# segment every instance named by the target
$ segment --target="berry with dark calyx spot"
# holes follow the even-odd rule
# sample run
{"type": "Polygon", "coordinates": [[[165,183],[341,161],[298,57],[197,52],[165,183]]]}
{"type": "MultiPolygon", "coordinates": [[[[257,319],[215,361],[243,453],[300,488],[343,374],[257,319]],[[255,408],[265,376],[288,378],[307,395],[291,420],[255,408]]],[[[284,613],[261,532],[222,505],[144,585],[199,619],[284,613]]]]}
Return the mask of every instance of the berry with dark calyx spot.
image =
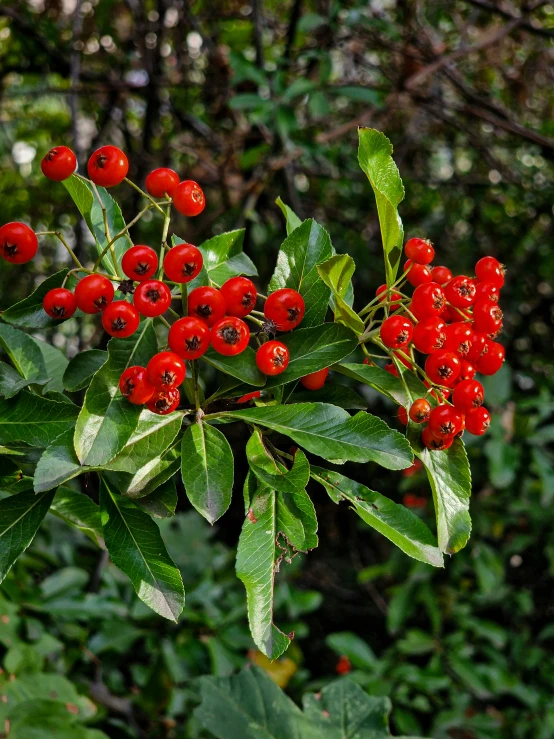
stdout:
{"type": "Polygon", "coordinates": [[[73,151],[69,148],[65,146],[58,146],[51,149],[42,160],[41,167],[43,174],[49,179],[57,182],[62,181],[68,178],[75,172],[77,165],[76,157],[73,151]]]}
{"type": "Polygon", "coordinates": [[[386,347],[397,349],[407,345],[411,341],[413,334],[413,325],[411,321],[405,317],[395,315],[388,318],[383,322],[380,328],[380,337],[386,347]]]}
{"type": "Polygon", "coordinates": [[[226,305],[225,300],[220,291],[215,288],[208,286],[200,286],[191,291],[188,297],[188,314],[198,318],[211,327],[214,323],[226,315],[226,305]]]}
{"type": "Polygon", "coordinates": [[[180,394],[177,387],[172,387],[166,390],[156,391],[146,404],[148,410],[159,415],[167,415],[176,410],[180,402],[180,394]]]}
{"type": "Polygon", "coordinates": [[[153,198],[162,198],[167,195],[171,197],[180,180],[178,174],[169,168],[157,168],[148,174],[145,181],[146,190],[153,198]]]}
{"type": "Polygon", "coordinates": [[[409,283],[415,287],[432,281],[431,271],[427,265],[423,265],[417,264],[408,258],[404,265],[404,272],[408,271],[406,278],[409,283]]]}
{"type": "Polygon", "coordinates": [[[386,284],[383,284],[378,287],[376,291],[376,296],[380,297],[379,303],[390,302],[389,306],[389,311],[393,312],[399,308],[401,304],[402,297],[397,291],[393,290],[389,290],[386,284]]]}
{"type": "Polygon", "coordinates": [[[125,279],[120,282],[117,287],[116,290],[120,292],[124,295],[133,295],[135,288],[133,280],[129,279],[125,279]]]}
{"type": "Polygon", "coordinates": [[[431,410],[431,404],[424,398],[417,398],[410,407],[409,415],[410,419],[415,423],[419,424],[428,421],[431,410]]]}
{"type": "Polygon", "coordinates": [[[481,406],[484,400],[484,390],[482,384],[475,380],[474,379],[464,380],[457,384],[453,391],[452,402],[457,409],[465,415],[473,408],[481,406]]]}
{"type": "Polygon", "coordinates": [[[505,271],[503,265],[498,262],[494,257],[486,256],[481,259],[476,263],[475,270],[476,276],[483,282],[492,282],[499,290],[504,286],[504,277],[505,271]]]}
{"type": "Polygon", "coordinates": [[[431,242],[427,239],[415,238],[408,239],[404,249],[407,258],[420,265],[429,265],[433,260],[435,255],[435,251],[431,242]]]}
{"type": "Polygon", "coordinates": [[[422,436],[422,441],[425,447],[431,451],[443,451],[447,449],[452,445],[454,438],[453,436],[447,437],[435,437],[432,433],[428,426],[423,429],[422,436]]]}
{"type": "Polygon", "coordinates": [[[329,368],[324,368],[324,369],[311,373],[301,378],[300,379],[300,384],[305,388],[309,390],[314,391],[321,389],[324,385],[326,380],[329,373],[329,368]]]}
{"type": "Polygon", "coordinates": [[[7,261],[14,264],[21,264],[29,262],[35,255],[38,249],[38,240],[35,233],[30,227],[23,223],[19,222],[11,222],[4,225],[0,228],[0,256],[7,261]]]}
{"type": "Polygon", "coordinates": [[[447,283],[444,289],[447,301],[456,308],[463,309],[473,305],[475,300],[476,288],[474,282],[468,277],[462,275],[453,278],[447,283]]]}
{"type": "Polygon", "coordinates": [[[448,405],[440,405],[432,409],[429,418],[428,427],[433,436],[437,438],[446,438],[456,436],[459,432],[463,430],[463,415],[459,410],[452,406],[448,405]]]}
{"type": "Polygon", "coordinates": [[[451,270],[444,266],[436,266],[431,269],[431,274],[433,282],[443,286],[451,280],[453,276],[451,270]]]}
{"type": "Polygon", "coordinates": [[[241,404],[243,404],[259,398],[260,398],[261,394],[260,390],[256,391],[254,391],[246,394],[242,396],[236,400],[236,403],[241,404]]]}
{"type": "Polygon", "coordinates": [[[186,367],[183,359],[173,352],[165,351],[155,355],[150,360],[146,368],[147,378],[151,385],[157,390],[164,390],[181,385],[186,376],[186,367]]]}
{"type": "Polygon", "coordinates": [[[143,282],[151,278],[155,273],[158,267],[158,257],[155,251],[150,247],[146,245],[136,245],[128,249],[123,256],[121,265],[124,273],[131,281],[143,282]]]}
{"type": "Polygon", "coordinates": [[[458,382],[465,380],[470,380],[474,378],[477,372],[477,371],[474,365],[465,359],[463,359],[461,365],[460,373],[458,377],[458,382]]]}
{"type": "Polygon", "coordinates": [[[211,334],[210,329],[205,322],[194,316],[189,316],[178,319],[171,327],[168,334],[168,342],[171,350],[182,358],[188,360],[195,360],[202,356],[209,349],[211,334]]]}
{"type": "Polygon", "coordinates": [[[133,299],[134,304],[142,316],[149,317],[154,317],[162,315],[170,306],[172,298],[170,288],[164,283],[159,280],[152,279],[143,282],[136,288],[133,299]]]}
{"type": "Polygon", "coordinates": [[[197,183],[191,180],[187,180],[180,183],[173,191],[172,197],[174,205],[178,212],[189,217],[197,216],[204,210],[206,202],[203,191],[197,183]]]}
{"type": "Polygon", "coordinates": [[[489,427],[491,418],[488,410],[482,406],[479,406],[468,411],[465,417],[465,427],[467,431],[473,435],[483,435],[489,427]]]}
{"type": "Polygon", "coordinates": [[[109,279],[102,275],[96,274],[90,274],[79,281],[75,288],[75,295],[77,306],[80,310],[86,313],[91,314],[102,312],[112,303],[115,291],[113,285],[109,279]]]}
{"type": "Polygon", "coordinates": [[[239,318],[243,318],[250,314],[256,305],[257,291],[253,282],[248,278],[241,276],[237,276],[229,279],[221,286],[221,293],[225,300],[227,308],[227,314],[239,318]]]}
{"type": "Polygon", "coordinates": [[[77,309],[77,305],[75,297],[73,293],[67,289],[62,287],[49,290],[45,295],[43,299],[43,307],[48,316],[57,320],[67,319],[73,315],[77,309]]]}
{"type": "Polygon", "coordinates": [[[398,413],[398,418],[400,422],[403,425],[407,426],[408,422],[408,414],[406,408],[403,406],[399,406],[398,413]]]}
{"type": "Polygon", "coordinates": [[[97,185],[108,188],[120,184],[127,175],[129,166],[126,155],[118,147],[107,145],[96,150],[89,159],[87,168],[90,179],[97,185]]]}
{"type": "Polygon", "coordinates": [[[201,271],[203,264],[203,257],[201,252],[196,246],[186,243],[175,245],[166,254],[164,260],[164,271],[168,279],[174,282],[181,283],[187,283],[193,280],[201,271]]]}
{"type": "Polygon", "coordinates": [[[295,290],[290,288],[282,288],[275,291],[268,296],[264,306],[264,314],[267,320],[272,322],[278,330],[282,332],[289,331],[297,327],[301,322],[304,316],[305,310],[304,298],[295,290]]]}
{"type": "Polygon", "coordinates": [[[462,358],[466,358],[471,348],[471,341],[472,331],[471,324],[463,322],[457,322],[447,326],[445,330],[446,336],[446,340],[444,344],[444,349],[448,351],[452,351],[458,354],[462,358]]]}
{"type": "Polygon", "coordinates": [[[412,340],[415,347],[418,351],[424,354],[429,354],[442,348],[446,340],[446,324],[441,318],[433,317],[416,323],[414,327],[412,340]]]}
{"type": "Polygon", "coordinates": [[[154,386],[147,380],[146,373],[146,368],[139,366],[133,366],[127,368],[120,377],[119,386],[120,391],[131,403],[141,405],[146,403],[151,398],[155,391],[154,386]]]}
{"type": "Polygon", "coordinates": [[[287,368],[290,358],[288,347],[281,342],[273,340],[265,343],[256,351],[256,363],[261,372],[267,375],[272,376],[280,374],[287,368]]]}
{"type": "Polygon", "coordinates": [[[475,281],[476,291],[475,300],[476,305],[479,301],[487,300],[498,303],[500,295],[500,290],[497,286],[490,282],[485,282],[475,281]]]}
{"type": "Polygon", "coordinates": [[[420,285],[414,290],[410,307],[411,312],[415,315],[418,320],[423,320],[427,318],[440,316],[446,305],[446,301],[445,294],[441,286],[433,282],[420,285]]]}
{"type": "Polygon", "coordinates": [[[432,382],[441,385],[451,386],[456,380],[460,372],[461,360],[455,353],[444,350],[440,350],[428,356],[425,365],[425,372],[432,382]]]}
{"type": "Polygon", "coordinates": [[[503,315],[501,310],[496,302],[484,300],[475,304],[473,310],[473,322],[476,331],[485,334],[494,333],[501,327],[503,315]]]}
{"type": "Polygon", "coordinates": [[[125,338],[133,334],[138,328],[140,321],[140,316],[136,308],[131,304],[125,301],[114,301],[108,305],[102,314],[102,324],[106,332],[112,336],[119,338],[125,338]]]}
{"type": "Polygon", "coordinates": [[[246,323],[239,318],[232,316],[226,316],[218,321],[212,326],[211,333],[211,345],[217,353],[226,356],[234,356],[240,354],[247,348],[250,338],[250,332],[246,323]]]}
{"type": "Polygon", "coordinates": [[[476,368],[478,372],[484,375],[493,375],[501,369],[505,356],[505,349],[501,344],[487,339],[485,345],[483,352],[476,362],[476,368]]]}

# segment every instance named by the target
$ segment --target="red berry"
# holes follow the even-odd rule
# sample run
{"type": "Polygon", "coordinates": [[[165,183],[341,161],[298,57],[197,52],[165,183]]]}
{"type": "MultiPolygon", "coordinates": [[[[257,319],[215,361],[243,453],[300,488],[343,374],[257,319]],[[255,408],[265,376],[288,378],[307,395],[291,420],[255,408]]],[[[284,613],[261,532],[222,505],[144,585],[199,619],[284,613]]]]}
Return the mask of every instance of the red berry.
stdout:
{"type": "Polygon", "coordinates": [[[94,314],[103,311],[112,303],[114,296],[114,288],[112,283],[105,276],[97,274],[90,274],[78,282],[75,288],[75,295],[77,306],[81,311],[90,314],[94,314]]]}
{"type": "Polygon", "coordinates": [[[301,322],[304,316],[305,310],[305,304],[303,298],[296,290],[288,288],[283,288],[275,291],[268,296],[264,308],[264,314],[267,320],[273,322],[279,331],[289,331],[297,327],[301,322]]]}
{"type": "Polygon", "coordinates": [[[415,475],[423,466],[420,460],[416,458],[411,466],[402,470],[402,475],[405,477],[411,477],[415,475]]]}
{"type": "Polygon", "coordinates": [[[176,209],[182,214],[190,217],[199,215],[204,209],[206,203],[204,193],[198,184],[191,180],[186,180],[177,185],[173,192],[173,203],[176,209]]]}
{"type": "Polygon", "coordinates": [[[402,316],[394,316],[387,318],[382,324],[380,330],[380,337],[386,347],[397,349],[407,345],[411,341],[413,334],[413,325],[410,320],[402,316]]]}
{"type": "Polygon", "coordinates": [[[146,375],[146,368],[139,366],[133,366],[126,369],[122,374],[120,378],[119,385],[120,392],[133,404],[144,404],[151,398],[156,389],[148,381],[146,375]]]}
{"type": "Polygon", "coordinates": [[[446,297],[449,303],[456,308],[462,309],[470,306],[474,303],[476,291],[475,285],[471,279],[463,275],[455,277],[447,283],[444,289],[446,297]]]}
{"type": "Polygon", "coordinates": [[[498,303],[500,294],[500,289],[491,282],[482,282],[476,281],[475,284],[476,288],[475,303],[484,300],[490,301],[498,303]]]}
{"type": "Polygon", "coordinates": [[[48,316],[55,319],[66,319],[72,316],[75,312],[77,308],[77,304],[74,294],[70,291],[64,288],[54,288],[46,293],[43,300],[43,307],[48,316]]]}
{"type": "Polygon", "coordinates": [[[424,354],[429,354],[442,348],[446,339],[446,325],[444,321],[437,317],[433,317],[416,323],[413,333],[413,343],[416,349],[424,354]]]}
{"type": "Polygon", "coordinates": [[[428,421],[431,410],[431,405],[425,398],[419,398],[414,401],[410,408],[409,415],[410,419],[415,423],[419,424],[428,421]]]}
{"type": "Polygon", "coordinates": [[[250,279],[240,276],[228,279],[221,287],[221,292],[225,300],[227,308],[227,314],[241,318],[247,316],[254,308],[256,303],[257,295],[256,287],[250,279]]]}
{"type": "Polygon", "coordinates": [[[502,288],[504,281],[504,267],[494,257],[489,256],[481,258],[476,264],[475,269],[476,276],[483,282],[489,282],[494,284],[498,289],[502,288]]]}
{"type": "Polygon", "coordinates": [[[156,391],[146,404],[148,410],[159,415],[166,415],[174,411],[178,406],[180,402],[180,394],[177,387],[172,387],[166,390],[156,391]]]}
{"type": "Polygon", "coordinates": [[[474,435],[483,435],[489,427],[491,418],[488,410],[482,406],[469,410],[465,418],[465,427],[468,432],[474,435]]]}
{"type": "MultiPolygon", "coordinates": [[[[414,509],[421,509],[426,507],[427,500],[423,497],[408,493],[403,496],[403,503],[407,508],[414,509]]],[[[411,467],[403,470],[402,473],[405,476],[412,476],[418,469],[414,463],[411,467]],[[410,473],[409,471],[413,469],[410,473]]]]}
{"type": "Polygon", "coordinates": [[[128,278],[134,281],[141,282],[149,279],[156,272],[158,265],[158,257],[155,251],[147,245],[135,245],[126,251],[123,256],[121,265],[124,273],[128,278]]]}
{"type": "Polygon", "coordinates": [[[446,305],[446,300],[444,292],[438,283],[431,282],[425,284],[419,285],[414,291],[412,298],[410,309],[419,320],[422,320],[431,317],[438,317],[443,311],[446,305]]]}
{"type": "Polygon", "coordinates": [[[449,405],[440,405],[432,409],[429,417],[428,426],[430,433],[437,438],[446,438],[456,436],[463,428],[463,414],[455,408],[449,405]]]}
{"type": "Polygon", "coordinates": [[[194,279],[201,271],[203,264],[203,257],[201,252],[197,247],[190,244],[184,243],[171,248],[167,253],[164,259],[164,270],[166,275],[169,280],[180,283],[187,283],[194,279]]]}
{"type": "Polygon", "coordinates": [[[388,363],[384,365],[384,370],[396,377],[399,377],[399,375],[397,367],[392,363],[388,363]]]}
{"type": "Polygon", "coordinates": [[[210,345],[210,330],[206,323],[198,318],[193,316],[188,316],[177,320],[170,328],[168,336],[168,342],[171,350],[184,359],[191,360],[197,359],[207,351],[210,345]]]}
{"type": "Polygon", "coordinates": [[[190,316],[194,316],[203,321],[206,325],[211,326],[217,321],[226,315],[226,305],[225,300],[220,291],[212,287],[206,286],[200,286],[191,291],[188,298],[188,312],[190,316]]]}
{"type": "Polygon", "coordinates": [[[441,437],[443,438],[434,437],[428,426],[422,430],[422,441],[425,447],[432,451],[442,451],[447,449],[453,444],[454,437],[441,437]]]}
{"type": "Polygon", "coordinates": [[[339,659],[336,666],[336,670],[337,674],[342,675],[350,673],[352,669],[352,665],[348,657],[342,654],[339,659]]]}
{"type": "Polygon", "coordinates": [[[180,180],[176,172],[168,168],[157,168],[148,174],[145,181],[145,186],[148,193],[155,198],[162,198],[166,195],[171,197],[180,180]]]}
{"type": "Polygon", "coordinates": [[[246,403],[252,400],[259,398],[262,392],[258,390],[244,395],[237,399],[236,402],[240,404],[246,403]]]}
{"type": "Polygon", "coordinates": [[[427,239],[416,238],[412,238],[405,244],[405,253],[407,258],[420,265],[429,265],[433,260],[435,255],[435,251],[431,242],[427,239]]]}
{"type": "Polygon", "coordinates": [[[409,283],[414,286],[418,286],[432,281],[431,271],[428,266],[417,264],[408,259],[404,265],[404,272],[409,271],[406,278],[409,283]]]}
{"type": "Polygon", "coordinates": [[[389,307],[389,311],[393,311],[399,309],[402,298],[398,292],[393,290],[389,292],[387,285],[383,284],[377,288],[376,292],[376,296],[380,296],[380,303],[382,303],[390,301],[389,307]]]}
{"type": "Polygon", "coordinates": [[[444,344],[444,349],[458,354],[462,358],[467,356],[471,348],[471,343],[472,329],[469,323],[456,322],[446,327],[445,331],[446,335],[446,340],[444,344]]]}
{"type": "Polygon", "coordinates": [[[22,264],[31,260],[35,255],[38,249],[38,240],[34,232],[30,227],[23,223],[17,222],[11,222],[4,225],[0,228],[0,256],[10,263],[17,264],[22,264]]]}
{"type": "Polygon", "coordinates": [[[367,357],[363,359],[363,364],[369,366],[374,366],[374,363],[367,357]]]}
{"type": "Polygon", "coordinates": [[[77,165],[76,157],[73,151],[69,148],[65,146],[58,146],[51,149],[42,160],[41,167],[43,174],[49,179],[53,181],[61,181],[67,179],[75,172],[77,165]]]}
{"type": "Polygon", "coordinates": [[[147,317],[153,317],[162,315],[170,306],[172,298],[170,288],[164,283],[156,279],[152,279],[141,283],[136,289],[133,297],[133,301],[140,314],[147,317]]]}
{"type": "Polygon", "coordinates": [[[290,355],[288,348],[281,342],[273,340],[265,343],[256,351],[256,363],[261,372],[271,376],[281,374],[285,370],[289,363],[290,355]]]}
{"type": "Polygon", "coordinates": [[[406,367],[411,370],[412,368],[413,370],[413,365],[411,361],[402,355],[400,351],[393,351],[393,353],[394,357],[406,367]]]}
{"type": "Polygon", "coordinates": [[[225,356],[234,356],[241,353],[247,348],[250,338],[250,332],[246,323],[239,318],[232,316],[227,316],[215,322],[211,330],[211,344],[214,350],[218,353],[225,356]]]}
{"type": "Polygon", "coordinates": [[[324,368],[324,369],[311,373],[301,378],[300,379],[300,384],[305,388],[309,390],[313,391],[321,389],[324,385],[326,380],[329,373],[329,368],[324,368]]]}
{"type": "Polygon", "coordinates": [[[432,280],[438,284],[442,286],[451,280],[453,276],[451,270],[444,266],[437,266],[431,269],[432,280]]]}
{"type": "Polygon", "coordinates": [[[493,375],[498,372],[504,362],[505,354],[505,349],[501,344],[487,339],[485,345],[483,353],[476,363],[476,368],[479,373],[486,375],[493,375]]]}
{"type": "Polygon", "coordinates": [[[408,414],[406,408],[403,406],[399,406],[398,413],[398,418],[400,422],[404,425],[408,425],[408,414]]]}
{"type": "Polygon", "coordinates": [[[462,360],[460,373],[458,377],[458,381],[460,382],[464,380],[470,380],[474,378],[477,371],[473,364],[464,359],[462,360]]]}
{"type": "Polygon", "coordinates": [[[496,332],[501,326],[503,315],[501,310],[497,303],[485,300],[477,302],[473,309],[473,321],[475,330],[481,333],[487,334],[496,332]]]}
{"type": "Polygon", "coordinates": [[[181,385],[186,376],[186,369],[184,361],[177,354],[167,351],[158,353],[151,358],[146,368],[147,378],[150,384],[158,391],[167,389],[181,385]]]}
{"type": "Polygon", "coordinates": [[[117,147],[109,145],[98,149],[93,153],[89,159],[87,168],[90,179],[97,185],[108,188],[120,184],[127,175],[129,166],[127,156],[117,147]]]}
{"type": "Polygon", "coordinates": [[[441,385],[452,385],[458,377],[460,370],[461,361],[455,353],[444,350],[441,350],[430,354],[425,363],[425,372],[432,382],[441,385]]]}
{"type": "Polygon", "coordinates": [[[112,336],[120,338],[125,338],[133,334],[138,328],[140,321],[140,317],[136,308],[131,304],[125,301],[116,301],[109,304],[102,314],[102,323],[106,332],[112,336]]]}
{"type": "Polygon", "coordinates": [[[475,330],[473,324],[471,324],[472,331],[470,339],[470,343],[471,345],[468,354],[466,355],[466,359],[473,363],[478,360],[485,348],[486,339],[486,335],[475,330]]]}
{"type": "Polygon", "coordinates": [[[482,405],[484,398],[484,390],[482,384],[475,380],[464,380],[457,384],[454,389],[452,398],[454,406],[461,412],[465,414],[469,412],[472,408],[478,407],[482,405]]]}

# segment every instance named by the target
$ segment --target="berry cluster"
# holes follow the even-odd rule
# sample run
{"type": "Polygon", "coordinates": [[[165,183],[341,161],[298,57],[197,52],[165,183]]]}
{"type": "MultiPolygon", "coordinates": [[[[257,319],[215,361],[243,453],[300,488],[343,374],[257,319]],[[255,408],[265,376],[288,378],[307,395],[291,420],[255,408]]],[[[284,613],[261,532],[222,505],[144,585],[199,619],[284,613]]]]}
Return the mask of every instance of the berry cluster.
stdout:
{"type": "MultiPolygon", "coordinates": [[[[439,403],[434,409],[425,397],[416,399],[408,410],[402,406],[398,416],[403,423],[427,424],[422,432],[422,442],[431,450],[446,450],[464,430],[476,435],[482,435],[490,425],[490,413],[483,407],[484,393],[482,384],[475,378],[476,374],[493,375],[500,369],[504,360],[504,347],[495,340],[502,329],[502,312],[498,304],[501,289],[504,283],[504,268],[496,259],[488,256],[479,260],[475,266],[475,277],[454,276],[446,266],[430,266],[436,253],[428,239],[412,238],[405,245],[406,260],[403,277],[415,288],[410,299],[395,288],[378,287],[376,300],[386,303],[390,315],[382,322],[379,331],[380,342],[396,360],[411,370],[417,365],[413,349],[426,356],[421,373],[430,393],[439,403]]],[[[398,376],[397,363],[386,364],[385,369],[398,376]]]]}

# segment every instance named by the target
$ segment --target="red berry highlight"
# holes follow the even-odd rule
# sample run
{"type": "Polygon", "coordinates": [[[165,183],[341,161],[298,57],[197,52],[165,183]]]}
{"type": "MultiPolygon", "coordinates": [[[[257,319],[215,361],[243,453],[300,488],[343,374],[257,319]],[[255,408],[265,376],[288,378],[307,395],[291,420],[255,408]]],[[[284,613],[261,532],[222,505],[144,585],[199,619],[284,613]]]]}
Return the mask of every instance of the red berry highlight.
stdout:
{"type": "Polygon", "coordinates": [[[138,328],[140,321],[140,316],[136,308],[131,304],[125,301],[114,301],[108,305],[102,314],[102,324],[106,332],[114,337],[121,338],[125,338],[133,334],[138,328]]]}
{"type": "Polygon", "coordinates": [[[227,314],[233,316],[243,318],[249,314],[254,308],[256,304],[257,294],[256,288],[254,284],[249,278],[238,276],[229,279],[221,286],[221,293],[225,300],[227,308],[227,314]]]}
{"type": "Polygon", "coordinates": [[[388,317],[382,324],[380,330],[380,337],[384,344],[389,348],[398,349],[405,346],[411,341],[413,334],[413,325],[410,320],[402,316],[395,316],[388,317]]]}
{"type": "Polygon", "coordinates": [[[232,316],[227,316],[215,322],[211,330],[211,344],[214,350],[218,353],[225,356],[234,356],[240,354],[247,348],[250,338],[250,332],[246,323],[239,318],[232,316]]]}
{"type": "Polygon", "coordinates": [[[204,209],[206,203],[204,193],[198,184],[191,180],[186,180],[177,185],[173,192],[173,203],[176,209],[183,215],[191,217],[199,215],[204,209]]]}
{"type": "Polygon", "coordinates": [[[186,367],[184,361],[175,353],[166,351],[156,354],[149,362],[146,369],[146,374],[148,382],[157,390],[166,390],[181,385],[186,376],[186,367]]]}
{"type": "Polygon", "coordinates": [[[126,369],[120,377],[119,386],[120,391],[131,403],[139,405],[144,404],[151,398],[156,389],[148,382],[146,375],[146,368],[139,366],[133,366],[126,369]]]}
{"type": "Polygon", "coordinates": [[[193,280],[201,271],[203,264],[203,257],[201,251],[194,245],[185,243],[172,247],[166,254],[164,260],[164,271],[168,279],[174,282],[183,283],[187,283],[193,280]]]}
{"type": "Polygon", "coordinates": [[[328,376],[329,372],[329,368],[324,368],[324,369],[311,373],[301,378],[300,379],[300,384],[308,390],[315,391],[321,389],[324,385],[328,376]]]}
{"type": "Polygon", "coordinates": [[[297,327],[301,322],[304,316],[305,310],[305,304],[303,298],[297,291],[290,288],[283,288],[275,291],[269,295],[265,303],[264,310],[264,314],[267,320],[272,322],[278,330],[284,332],[289,331],[297,327]]]}
{"type": "Polygon", "coordinates": [[[77,304],[75,296],[72,292],[65,288],[54,288],[47,292],[43,299],[43,307],[46,313],[52,318],[59,320],[66,319],[72,316],[75,312],[77,308],[77,304]]]}
{"type": "Polygon", "coordinates": [[[152,277],[155,273],[158,267],[158,257],[155,251],[147,245],[135,245],[126,251],[122,259],[122,268],[125,275],[133,281],[142,282],[152,277]]]}
{"type": "Polygon", "coordinates": [[[169,307],[171,303],[171,292],[168,286],[159,280],[152,279],[140,283],[136,289],[133,298],[133,302],[140,314],[146,317],[154,317],[162,315],[169,307]]]}
{"type": "Polygon", "coordinates": [[[290,358],[288,347],[281,342],[273,340],[265,343],[256,351],[256,363],[261,372],[270,376],[274,376],[283,373],[288,365],[290,358]]]}
{"type": "Polygon", "coordinates": [[[162,198],[167,195],[171,197],[180,180],[178,174],[169,168],[157,168],[148,174],[145,181],[145,186],[148,193],[155,198],[162,198]]]}
{"type": "Polygon", "coordinates": [[[85,277],[78,282],[75,288],[75,297],[78,308],[85,313],[92,314],[98,313],[103,311],[112,303],[114,296],[114,288],[112,282],[102,275],[96,274],[92,274],[85,277]]]}
{"type": "Polygon", "coordinates": [[[93,153],[89,159],[87,167],[89,178],[97,185],[107,188],[115,186],[121,183],[126,176],[129,168],[127,157],[118,147],[108,145],[100,148],[93,153]]]}
{"type": "Polygon", "coordinates": [[[171,327],[168,334],[168,342],[171,350],[184,359],[189,360],[194,360],[199,358],[209,349],[211,333],[205,322],[194,316],[188,316],[177,320],[171,327]]]}
{"type": "Polygon", "coordinates": [[[41,164],[41,168],[44,175],[49,179],[57,182],[62,181],[68,178],[75,172],[77,165],[76,157],[73,151],[69,148],[65,146],[58,146],[51,149],[43,158],[41,164]]]}
{"type": "Polygon", "coordinates": [[[189,316],[193,316],[203,321],[207,325],[211,327],[217,321],[225,316],[226,312],[226,305],[224,297],[219,290],[209,286],[200,286],[191,291],[188,297],[188,310],[189,316]]]}
{"type": "Polygon", "coordinates": [[[20,222],[11,222],[4,225],[0,228],[0,256],[5,260],[14,264],[22,264],[30,261],[35,255],[38,249],[38,240],[33,230],[25,224],[20,222]]]}
{"type": "Polygon", "coordinates": [[[429,265],[433,260],[435,255],[435,251],[431,242],[427,239],[416,238],[412,238],[405,244],[405,253],[407,258],[420,265],[429,265]]]}

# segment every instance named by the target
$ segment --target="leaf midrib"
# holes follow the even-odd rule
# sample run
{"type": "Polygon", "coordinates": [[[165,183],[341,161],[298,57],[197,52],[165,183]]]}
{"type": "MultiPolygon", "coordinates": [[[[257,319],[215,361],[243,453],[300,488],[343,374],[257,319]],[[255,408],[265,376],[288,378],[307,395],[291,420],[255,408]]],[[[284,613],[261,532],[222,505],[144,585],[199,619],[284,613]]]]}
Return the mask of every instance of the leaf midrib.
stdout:
{"type": "MultiPolygon", "coordinates": [[[[19,518],[12,522],[12,524],[4,529],[0,533],[0,539],[12,528],[20,521],[32,511],[41,501],[45,496],[48,491],[44,491],[43,493],[37,495],[36,501],[28,508],[27,508],[19,518]]],[[[10,499],[15,501],[15,498],[10,499]]]]}

